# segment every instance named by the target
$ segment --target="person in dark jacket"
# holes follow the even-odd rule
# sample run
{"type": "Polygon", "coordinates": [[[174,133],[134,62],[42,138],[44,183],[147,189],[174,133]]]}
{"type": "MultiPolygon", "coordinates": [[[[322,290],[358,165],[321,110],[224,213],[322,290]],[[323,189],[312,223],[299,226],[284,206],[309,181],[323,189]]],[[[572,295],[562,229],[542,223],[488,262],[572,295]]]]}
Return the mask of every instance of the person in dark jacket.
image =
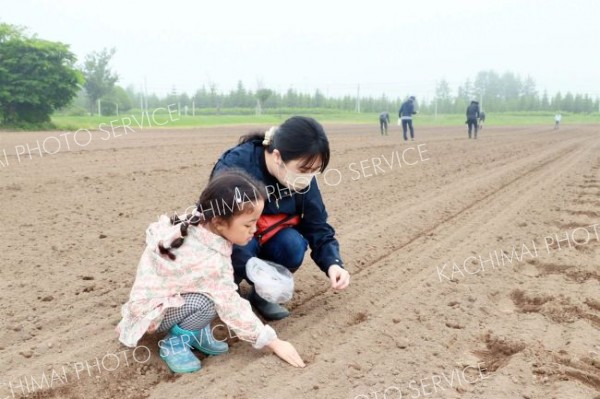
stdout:
{"type": "Polygon", "coordinates": [[[385,111],[386,112],[382,112],[379,116],[380,127],[381,135],[388,135],[388,125],[390,121],[389,114],[389,113],[385,111]]]}
{"type": "Polygon", "coordinates": [[[479,103],[474,99],[467,108],[466,113],[467,120],[466,123],[468,126],[468,136],[470,140],[472,136],[472,132],[474,129],[474,139],[477,139],[478,127],[478,119],[480,114],[479,107],[479,103]]]}
{"type": "MultiPolygon", "coordinates": [[[[315,176],[326,169],[330,158],[329,142],[321,125],[312,118],[296,116],[289,119],[278,127],[273,127],[265,133],[254,133],[241,137],[239,144],[223,153],[213,168],[211,177],[228,168],[239,168],[264,183],[268,195],[255,237],[246,246],[233,246],[232,261],[236,282],[248,280],[245,269],[247,261],[253,257],[269,260],[284,266],[293,273],[301,266],[307,246],[311,248],[311,257],[320,269],[327,275],[334,290],[344,289],[349,285],[350,275],[344,268],[334,230],[327,222],[328,217],[315,176]],[[273,218],[284,217],[289,214],[285,224],[278,225],[273,229],[273,218]],[[266,225],[271,225],[271,232],[276,232],[272,237],[268,238],[266,225]]],[[[269,302],[259,296],[253,288],[248,299],[263,316],[271,321],[289,316],[288,310],[278,304],[269,302]]]]}
{"type": "Polygon", "coordinates": [[[405,141],[408,141],[407,134],[407,129],[410,129],[411,140],[414,140],[414,130],[412,122],[412,115],[416,114],[414,102],[416,97],[410,95],[409,99],[403,102],[399,110],[399,117],[402,123],[403,135],[405,141]]]}

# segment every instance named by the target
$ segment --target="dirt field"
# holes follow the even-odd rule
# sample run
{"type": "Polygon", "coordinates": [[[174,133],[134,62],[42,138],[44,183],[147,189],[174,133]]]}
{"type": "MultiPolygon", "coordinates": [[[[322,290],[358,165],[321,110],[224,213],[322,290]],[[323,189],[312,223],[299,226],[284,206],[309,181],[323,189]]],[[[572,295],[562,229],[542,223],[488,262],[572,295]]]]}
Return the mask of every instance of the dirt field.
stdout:
{"type": "MultiPolygon", "coordinates": [[[[380,137],[377,125],[326,125],[332,148],[331,172],[318,180],[353,281],[346,291],[335,294],[308,255],[296,278],[297,291],[291,303],[292,317],[272,324],[282,338],[294,343],[307,363],[305,370],[293,369],[271,354],[230,338],[230,354],[202,359],[202,372],[174,377],[158,357],[155,336],[144,339],[135,353],[118,344],[114,331],[122,302],[126,302],[144,244],[145,228],[162,213],[181,212],[195,202],[218,155],[236,142],[249,127],[230,127],[187,130],[140,130],[108,139],[95,132],[89,145],[66,148],[66,135],[58,153],[15,157],[21,145],[33,146],[56,133],[0,133],[0,230],[3,243],[0,288],[0,398],[379,398],[600,398],[600,141],[600,126],[531,127],[485,128],[477,141],[467,139],[464,127],[421,129],[416,121],[416,142],[403,143],[395,125],[389,137],[380,137]]],[[[59,140],[46,140],[49,153],[58,149],[59,140]]],[[[219,328],[219,337],[227,337],[226,330],[219,328]]]]}

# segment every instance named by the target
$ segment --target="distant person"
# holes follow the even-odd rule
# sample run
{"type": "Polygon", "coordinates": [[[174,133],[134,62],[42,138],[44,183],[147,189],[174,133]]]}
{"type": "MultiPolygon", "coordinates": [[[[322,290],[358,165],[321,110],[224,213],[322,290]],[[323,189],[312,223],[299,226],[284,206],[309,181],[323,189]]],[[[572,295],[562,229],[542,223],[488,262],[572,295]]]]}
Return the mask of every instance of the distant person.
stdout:
{"type": "Polygon", "coordinates": [[[386,110],[379,115],[379,118],[381,135],[388,135],[388,126],[390,121],[389,114],[386,110]]]}
{"type": "Polygon", "coordinates": [[[557,113],[555,116],[555,123],[554,128],[555,130],[559,129],[559,127],[562,117],[560,113],[557,113]]]}
{"type": "Polygon", "coordinates": [[[486,116],[484,111],[480,111],[479,118],[479,130],[482,130],[484,125],[485,119],[486,116]]]}
{"type": "Polygon", "coordinates": [[[403,102],[399,110],[399,117],[402,123],[403,135],[405,141],[408,141],[407,134],[407,129],[410,129],[411,140],[414,140],[414,130],[412,122],[412,115],[416,114],[414,102],[415,102],[415,96],[411,96],[404,102],[403,102]]]}
{"type": "Polygon", "coordinates": [[[468,136],[470,140],[472,136],[472,131],[474,131],[474,139],[477,139],[478,127],[478,119],[480,115],[479,107],[479,103],[474,99],[467,108],[466,113],[467,120],[466,123],[468,126],[468,136]]]}

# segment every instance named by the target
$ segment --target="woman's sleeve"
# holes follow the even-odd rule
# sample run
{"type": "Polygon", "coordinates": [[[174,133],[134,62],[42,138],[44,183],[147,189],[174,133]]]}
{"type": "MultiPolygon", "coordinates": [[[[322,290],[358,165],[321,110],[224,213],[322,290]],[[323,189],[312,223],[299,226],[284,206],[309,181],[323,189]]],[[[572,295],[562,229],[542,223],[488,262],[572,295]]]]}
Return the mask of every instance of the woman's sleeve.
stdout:
{"type": "Polygon", "coordinates": [[[304,216],[301,222],[298,226],[299,231],[307,240],[311,249],[311,257],[323,272],[327,273],[329,267],[334,264],[343,267],[343,263],[340,254],[339,244],[335,236],[335,230],[327,222],[328,216],[317,184],[311,184],[310,190],[304,196],[303,212],[304,216]]]}

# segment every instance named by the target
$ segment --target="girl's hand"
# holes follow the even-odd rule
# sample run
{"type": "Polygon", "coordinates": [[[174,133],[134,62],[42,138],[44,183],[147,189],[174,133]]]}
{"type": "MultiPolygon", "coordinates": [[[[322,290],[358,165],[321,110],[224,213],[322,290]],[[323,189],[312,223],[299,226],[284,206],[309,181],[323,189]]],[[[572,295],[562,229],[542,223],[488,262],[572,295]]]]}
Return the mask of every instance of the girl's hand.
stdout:
{"type": "Polygon", "coordinates": [[[283,360],[295,367],[305,367],[304,363],[297,351],[291,343],[277,338],[267,345],[275,354],[283,360]]]}

